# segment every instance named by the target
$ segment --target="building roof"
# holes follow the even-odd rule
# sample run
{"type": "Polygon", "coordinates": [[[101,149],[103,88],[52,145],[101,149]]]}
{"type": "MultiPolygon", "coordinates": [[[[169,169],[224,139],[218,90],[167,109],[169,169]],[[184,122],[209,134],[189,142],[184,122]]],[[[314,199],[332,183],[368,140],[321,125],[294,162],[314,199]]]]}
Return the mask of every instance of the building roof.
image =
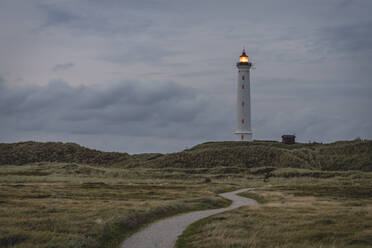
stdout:
{"type": "Polygon", "coordinates": [[[240,57],[248,57],[246,54],[245,49],[243,49],[242,54],[240,57]]]}
{"type": "Polygon", "coordinates": [[[297,136],[293,135],[287,135],[289,134],[285,135],[282,135],[282,138],[294,138],[297,136]]]}

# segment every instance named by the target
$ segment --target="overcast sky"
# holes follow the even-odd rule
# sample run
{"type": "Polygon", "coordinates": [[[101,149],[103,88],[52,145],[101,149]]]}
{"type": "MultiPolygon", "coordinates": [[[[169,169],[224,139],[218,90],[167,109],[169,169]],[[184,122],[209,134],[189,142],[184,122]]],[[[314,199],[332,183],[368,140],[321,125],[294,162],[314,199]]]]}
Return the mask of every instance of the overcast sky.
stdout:
{"type": "Polygon", "coordinates": [[[202,142],[210,141],[233,140],[235,117],[236,63],[243,47],[256,68],[251,72],[252,126],[255,139],[279,140],[283,133],[295,133],[300,142],[328,142],[353,138],[372,139],[372,1],[368,0],[263,0],[259,1],[193,0],[32,0],[0,0],[0,142],[15,142],[29,140],[75,142],[88,147],[108,151],[119,151],[133,153],[178,151],[202,142]]]}

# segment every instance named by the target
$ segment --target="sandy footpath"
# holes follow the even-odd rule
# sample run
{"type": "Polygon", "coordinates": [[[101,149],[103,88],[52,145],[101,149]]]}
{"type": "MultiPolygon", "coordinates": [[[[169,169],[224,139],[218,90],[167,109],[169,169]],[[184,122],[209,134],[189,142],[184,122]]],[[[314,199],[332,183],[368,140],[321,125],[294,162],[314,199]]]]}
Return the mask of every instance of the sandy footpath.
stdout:
{"type": "Polygon", "coordinates": [[[232,200],[232,203],[229,207],[211,210],[197,211],[171,217],[155,222],[126,239],[121,246],[121,248],[173,248],[179,235],[185,230],[187,226],[200,219],[219,213],[237,208],[242,206],[258,204],[255,200],[250,199],[238,196],[237,194],[252,189],[242,189],[236,191],[219,194],[223,197],[232,200]]]}

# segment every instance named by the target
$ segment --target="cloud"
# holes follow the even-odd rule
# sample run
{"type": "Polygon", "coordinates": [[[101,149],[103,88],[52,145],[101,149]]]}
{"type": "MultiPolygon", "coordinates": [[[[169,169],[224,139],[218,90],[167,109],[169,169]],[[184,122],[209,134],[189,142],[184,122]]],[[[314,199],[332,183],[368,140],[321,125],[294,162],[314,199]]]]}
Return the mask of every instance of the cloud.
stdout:
{"type": "Polygon", "coordinates": [[[67,62],[69,63],[59,64],[56,65],[51,69],[55,72],[64,71],[72,68],[76,65],[75,64],[71,62],[67,62]]]}
{"type": "Polygon", "coordinates": [[[38,7],[46,13],[45,23],[44,27],[54,26],[59,25],[67,24],[80,19],[80,17],[79,16],[74,14],[71,10],[65,7],[61,7],[55,3],[51,3],[47,4],[43,3],[45,4],[39,4],[38,7]]]}
{"type": "Polygon", "coordinates": [[[320,36],[322,40],[321,41],[327,46],[329,50],[335,53],[343,52],[344,53],[366,52],[371,53],[372,49],[372,32],[371,28],[372,22],[366,22],[364,23],[355,23],[322,28],[320,36]]]}
{"type": "Polygon", "coordinates": [[[171,1],[167,0],[125,1],[108,0],[56,1],[1,1],[0,14],[1,43],[0,73],[6,80],[0,80],[0,139],[10,141],[32,139],[73,141],[100,149],[135,152],[152,151],[173,151],[207,140],[231,140],[235,119],[235,63],[244,45],[257,69],[252,72],[252,122],[254,137],[260,139],[279,139],[283,132],[295,132],[301,141],[315,140],[322,141],[353,138],[358,136],[371,138],[372,122],[368,107],[372,105],[371,72],[370,66],[372,62],[371,1],[300,1],[288,0],[285,4],[275,0],[253,1],[240,0],[232,4],[227,1],[171,1]],[[57,73],[62,80],[52,80],[57,73]]]}
{"type": "Polygon", "coordinates": [[[123,81],[106,85],[72,87],[62,81],[53,81],[45,86],[22,86],[3,89],[0,93],[0,117],[2,121],[0,128],[3,136],[5,131],[15,134],[21,132],[42,132],[43,136],[56,135],[86,135],[98,138],[107,135],[116,135],[120,137],[163,139],[179,139],[192,140],[219,136],[226,122],[216,121],[212,116],[218,116],[221,111],[213,107],[209,102],[214,100],[206,94],[189,87],[185,87],[172,82],[153,82],[123,81]]]}
{"type": "Polygon", "coordinates": [[[369,113],[370,111],[369,106],[372,102],[370,96],[372,89],[372,85],[357,83],[352,84],[347,80],[340,81],[330,80],[301,80],[293,78],[277,79],[267,79],[254,82],[252,91],[253,93],[253,125],[256,136],[269,139],[279,136],[284,133],[296,133],[300,141],[316,140],[317,141],[328,142],[341,139],[352,139],[358,136],[363,137],[372,137],[372,117],[369,113]]]}
{"type": "Polygon", "coordinates": [[[151,21],[146,16],[130,13],[128,7],[134,5],[128,5],[127,3],[118,5],[116,9],[112,7],[118,4],[113,2],[108,6],[106,2],[102,7],[100,1],[82,1],[78,3],[72,2],[57,2],[37,4],[38,9],[45,15],[44,24],[40,27],[40,31],[60,29],[61,30],[66,30],[74,35],[83,36],[83,35],[100,36],[106,37],[108,35],[116,36],[117,34],[124,35],[122,34],[129,35],[133,34],[140,30],[144,31],[151,25],[151,21]]]}
{"type": "MultiPolygon", "coordinates": [[[[71,86],[63,81],[55,80],[44,86],[31,86],[3,87],[0,93],[0,136],[3,140],[12,141],[20,137],[41,140],[51,139],[76,142],[100,149],[134,152],[163,152],[176,151],[204,141],[213,140],[232,140],[235,120],[235,98],[228,95],[216,95],[172,82],[122,80],[118,82],[91,86],[71,86]]],[[[260,139],[279,139],[283,133],[296,133],[300,141],[316,140],[325,142],[340,139],[351,139],[357,137],[371,137],[372,121],[368,106],[371,102],[369,94],[372,90],[368,85],[353,86],[347,82],[301,81],[292,78],[282,79],[255,80],[252,86],[252,122],[254,137],[260,139]]]]}
{"type": "Polygon", "coordinates": [[[169,48],[159,46],[155,46],[148,44],[140,44],[145,42],[141,42],[129,45],[119,51],[115,50],[109,54],[105,55],[102,59],[106,60],[113,63],[124,64],[130,64],[139,63],[153,65],[158,65],[162,62],[168,57],[172,55],[178,54],[177,52],[173,51],[169,48]]]}

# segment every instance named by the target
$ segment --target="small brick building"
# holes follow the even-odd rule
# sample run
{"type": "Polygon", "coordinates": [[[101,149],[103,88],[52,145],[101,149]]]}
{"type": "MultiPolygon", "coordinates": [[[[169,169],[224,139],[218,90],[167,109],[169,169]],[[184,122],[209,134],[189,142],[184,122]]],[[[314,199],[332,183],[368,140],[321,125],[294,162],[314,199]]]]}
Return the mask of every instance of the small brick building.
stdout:
{"type": "Polygon", "coordinates": [[[282,143],[287,144],[294,144],[295,142],[295,140],[296,136],[294,135],[282,135],[282,143]]]}

